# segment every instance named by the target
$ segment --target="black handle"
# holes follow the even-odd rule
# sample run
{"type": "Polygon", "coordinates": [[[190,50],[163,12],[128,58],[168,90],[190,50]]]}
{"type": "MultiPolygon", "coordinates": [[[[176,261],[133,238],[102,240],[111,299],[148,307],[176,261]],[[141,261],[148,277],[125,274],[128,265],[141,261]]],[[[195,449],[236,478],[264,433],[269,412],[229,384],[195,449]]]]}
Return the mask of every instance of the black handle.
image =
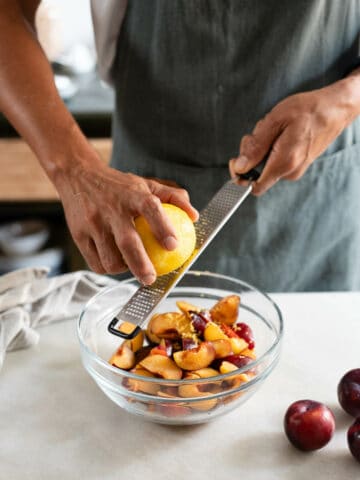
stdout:
{"type": "Polygon", "coordinates": [[[115,317],[110,323],[108,326],[108,331],[113,334],[117,336],[127,340],[132,339],[136,336],[141,332],[141,328],[138,326],[135,327],[133,331],[127,334],[113,327],[120,321],[115,317]]]}
{"type": "Polygon", "coordinates": [[[249,171],[245,173],[239,175],[240,178],[245,180],[252,181],[256,181],[260,176],[264,168],[268,158],[268,154],[258,165],[249,171]]]}

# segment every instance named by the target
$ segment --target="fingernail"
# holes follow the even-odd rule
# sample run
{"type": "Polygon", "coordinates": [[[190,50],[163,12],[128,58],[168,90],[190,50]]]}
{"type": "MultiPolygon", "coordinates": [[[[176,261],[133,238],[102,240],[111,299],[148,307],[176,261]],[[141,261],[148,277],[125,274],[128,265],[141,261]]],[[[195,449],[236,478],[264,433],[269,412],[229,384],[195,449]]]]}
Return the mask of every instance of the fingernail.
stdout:
{"type": "Polygon", "coordinates": [[[153,283],[156,279],[156,276],[152,274],[148,275],[146,275],[146,276],[142,278],[142,283],[145,285],[149,285],[153,283]]]}
{"type": "Polygon", "coordinates": [[[241,171],[245,170],[246,166],[248,162],[248,158],[246,156],[242,155],[236,159],[235,162],[235,166],[234,164],[235,169],[241,171]]]}
{"type": "Polygon", "coordinates": [[[178,243],[175,237],[171,236],[167,236],[163,241],[163,243],[164,245],[167,250],[174,250],[177,246],[178,243]]]}

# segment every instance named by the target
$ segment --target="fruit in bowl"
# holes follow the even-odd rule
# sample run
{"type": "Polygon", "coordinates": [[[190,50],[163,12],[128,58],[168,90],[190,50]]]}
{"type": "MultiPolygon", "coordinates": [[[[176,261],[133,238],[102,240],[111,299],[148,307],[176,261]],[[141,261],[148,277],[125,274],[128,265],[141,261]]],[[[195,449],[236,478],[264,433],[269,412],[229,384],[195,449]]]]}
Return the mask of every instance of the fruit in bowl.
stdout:
{"type": "MultiPolygon", "coordinates": [[[[150,320],[146,330],[137,335],[134,340],[127,340],[120,345],[109,361],[112,366],[130,371],[139,375],[143,373],[167,380],[196,379],[212,377],[232,372],[235,374],[229,380],[238,386],[254,377],[254,370],[249,370],[236,375],[236,371],[256,359],[254,335],[249,325],[243,322],[237,324],[240,300],[239,295],[230,295],[218,300],[209,310],[181,301],[177,302],[178,312],[157,313],[150,320]],[[249,343],[241,336],[245,334],[249,343]]],[[[202,389],[197,385],[186,384],[166,390],[167,398],[207,397],[212,394],[216,388],[216,383],[202,389]]],[[[124,381],[124,385],[130,390],[142,391],[144,386],[143,382],[124,381]]],[[[200,404],[202,410],[214,408],[217,402],[215,398],[200,404]]],[[[131,323],[122,323],[119,328],[124,331],[131,331],[131,323]]],[[[158,395],[164,395],[164,390],[160,389],[158,395]]],[[[195,404],[195,408],[199,409],[199,404],[195,404]]],[[[146,384],[144,394],[148,391],[146,384]]],[[[173,408],[168,412],[172,414],[173,408]]]]}
{"type": "MultiPolygon", "coordinates": [[[[138,337],[119,344],[119,338],[109,333],[107,326],[137,288],[137,282],[133,279],[104,290],[89,301],[79,319],[78,332],[82,357],[85,368],[107,396],[121,407],[132,413],[155,422],[180,425],[206,422],[237,408],[251,397],[273,370],[279,357],[283,328],[282,318],[279,309],[269,297],[244,282],[221,275],[199,272],[187,272],[178,285],[161,304],[138,337]],[[211,311],[226,312],[224,321],[212,318],[211,311]],[[127,361],[125,369],[119,358],[127,361]]],[[[120,327],[128,334],[134,326],[122,323],[120,327]]]]}

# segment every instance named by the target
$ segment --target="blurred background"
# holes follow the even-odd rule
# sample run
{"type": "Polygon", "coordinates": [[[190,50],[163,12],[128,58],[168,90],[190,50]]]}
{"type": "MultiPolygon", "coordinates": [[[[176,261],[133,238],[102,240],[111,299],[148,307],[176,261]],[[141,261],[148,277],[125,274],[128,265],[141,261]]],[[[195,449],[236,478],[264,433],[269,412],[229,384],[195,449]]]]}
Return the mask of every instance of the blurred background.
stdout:
{"type": "MultiPolygon", "coordinates": [[[[19,268],[30,266],[49,266],[52,275],[63,273],[87,267],[73,242],[67,229],[61,205],[55,190],[38,163],[37,159],[23,140],[0,113],[0,163],[2,171],[0,177],[0,274],[19,268]]],[[[111,149],[111,118],[114,101],[113,91],[100,80],[96,70],[96,56],[89,0],[42,0],[37,13],[36,22],[39,40],[53,68],[56,85],[61,96],[83,131],[95,146],[105,162],[109,161],[111,149]]]]}

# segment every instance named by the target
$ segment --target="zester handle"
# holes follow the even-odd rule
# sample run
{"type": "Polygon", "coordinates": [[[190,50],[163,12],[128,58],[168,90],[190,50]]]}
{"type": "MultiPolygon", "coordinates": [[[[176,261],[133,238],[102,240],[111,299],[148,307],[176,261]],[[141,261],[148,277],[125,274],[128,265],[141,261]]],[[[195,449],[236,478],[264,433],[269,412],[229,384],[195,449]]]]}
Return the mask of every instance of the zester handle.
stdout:
{"type": "Polygon", "coordinates": [[[116,324],[120,321],[124,321],[132,323],[139,326],[143,325],[147,319],[158,305],[171,291],[219,231],[249,194],[252,188],[251,184],[246,186],[238,185],[236,180],[230,180],[219,190],[204,209],[200,213],[199,219],[195,226],[197,240],[195,249],[193,253],[183,266],[178,269],[158,278],[152,285],[140,287],[110,323],[108,329],[111,333],[123,338],[133,338],[139,332],[139,328],[135,329],[131,334],[125,334],[116,329],[116,324]]]}
{"type": "Polygon", "coordinates": [[[260,176],[264,168],[268,158],[268,154],[258,165],[249,171],[245,173],[239,175],[240,178],[245,180],[252,181],[257,181],[260,176]]]}

